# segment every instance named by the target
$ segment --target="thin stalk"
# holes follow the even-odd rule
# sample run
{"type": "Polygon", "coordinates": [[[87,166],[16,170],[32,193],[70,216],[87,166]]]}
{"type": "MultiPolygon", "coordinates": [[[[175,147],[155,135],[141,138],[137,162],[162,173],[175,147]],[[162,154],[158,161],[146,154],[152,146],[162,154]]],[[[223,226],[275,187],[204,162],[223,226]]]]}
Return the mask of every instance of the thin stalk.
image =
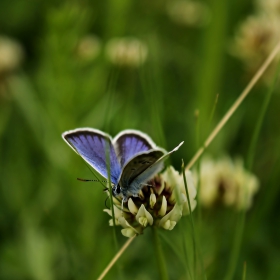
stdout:
{"type": "MultiPolygon", "coordinates": [[[[250,224],[250,228],[248,228],[249,234],[248,232],[248,236],[250,236],[254,235],[260,224],[267,216],[270,210],[272,205],[276,205],[280,192],[279,183],[278,185],[279,177],[280,155],[280,148],[279,144],[278,145],[278,146],[275,150],[275,160],[273,166],[270,171],[269,171],[271,175],[270,176],[266,182],[265,196],[262,199],[258,205],[257,209],[254,211],[255,213],[250,224]]],[[[280,138],[278,135],[277,139],[276,143],[277,143],[280,143],[280,138]]]]}
{"type": "MultiPolygon", "coordinates": [[[[113,225],[113,237],[114,241],[115,249],[117,252],[119,250],[119,246],[116,233],[116,227],[115,216],[114,207],[112,190],[111,179],[111,175],[110,170],[111,172],[111,168],[110,163],[111,165],[110,156],[110,144],[109,140],[107,141],[106,142],[105,148],[106,158],[106,162],[108,178],[108,183],[107,181],[109,191],[110,201],[112,213],[113,225]]],[[[118,271],[120,278],[122,278],[122,274],[120,269],[118,266],[118,271]]]]}
{"type": "Polygon", "coordinates": [[[244,262],[243,271],[242,280],[246,280],[246,275],[247,267],[246,262],[244,262]]]}
{"type": "Polygon", "coordinates": [[[106,156],[106,160],[107,172],[108,176],[107,187],[109,191],[110,197],[110,201],[112,210],[112,214],[113,224],[115,238],[116,240],[116,236],[115,227],[116,227],[115,220],[114,207],[112,189],[111,183],[110,164],[110,145],[109,141],[110,140],[106,141],[106,150],[105,148],[106,156]]]}
{"type": "Polygon", "coordinates": [[[105,130],[109,130],[109,120],[111,119],[110,114],[112,106],[115,93],[114,91],[116,87],[117,82],[119,73],[119,68],[112,68],[111,71],[112,72],[110,76],[109,75],[108,87],[106,91],[107,91],[108,95],[108,101],[106,110],[104,110],[104,128],[105,130]]]}
{"type": "Polygon", "coordinates": [[[276,56],[280,49],[280,43],[278,43],[264,62],[257,72],[253,77],[247,86],[221,120],[210,134],[206,140],[203,145],[196,153],[187,166],[186,169],[190,169],[198,159],[203,153],[224,126],[243,101],[247,96],[251,90],[255,85],[259,79],[276,56]]]}
{"type": "Polygon", "coordinates": [[[157,228],[153,227],[152,228],[153,234],[155,247],[156,257],[158,263],[158,267],[160,276],[160,279],[164,280],[168,280],[169,279],[168,276],[167,269],[165,261],[163,252],[160,241],[159,236],[157,230],[157,228]]]}
{"type": "Polygon", "coordinates": [[[229,267],[227,271],[227,276],[226,274],[225,280],[229,280],[233,279],[239,255],[242,242],[243,234],[245,225],[246,217],[246,210],[242,210],[242,211],[239,216],[239,221],[237,224],[237,226],[234,238],[232,251],[231,252],[229,264],[229,267]]]}
{"type": "MultiPolygon", "coordinates": [[[[197,204],[198,219],[199,229],[201,224],[202,219],[202,215],[201,206],[199,198],[200,188],[200,160],[198,160],[197,165],[197,175],[198,173],[197,180],[198,178],[197,185],[197,194],[196,198],[197,204]]],[[[199,116],[199,112],[197,109],[195,113],[195,117],[196,123],[195,121],[196,127],[196,148],[199,149],[200,145],[200,141],[201,137],[200,136],[200,125],[199,116]]]]}
{"type": "Polygon", "coordinates": [[[211,125],[212,120],[213,120],[217,105],[219,97],[219,94],[217,94],[215,100],[214,105],[210,114],[209,123],[209,128],[211,125]]]}
{"type": "MultiPolygon", "coordinates": [[[[178,246],[176,246],[173,240],[169,238],[167,238],[160,230],[159,233],[160,236],[166,243],[170,248],[177,256],[180,261],[181,259],[182,264],[186,267],[186,273],[191,280],[193,279],[192,275],[191,275],[188,258],[186,247],[187,246],[182,246],[183,250],[183,253],[181,250],[178,246]],[[185,260],[184,258],[186,258],[186,262],[185,260]]],[[[180,226],[181,224],[181,223],[177,225],[180,226]]]]}
{"type": "Polygon", "coordinates": [[[153,51],[155,61],[151,61],[150,65],[147,64],[144,74],[146,78],[147,83],[150,87],[149,86],[148,99],[150,96],[150,100],[149,107],[150,107],[152,120],[154,119],[154,129],[156,130],[156,134],[159,140],[159,142],[162,146],[166,146],[166,140],[164,136],[163,119],[165,116],[163,113],[164,108],[164,104],[163,102],[164,98],[162,94],[163,92],[163,85],[161,77],[164,75],[161,72],[162,68],[159,66],[161,61],[161,53],[154,50],[161,50],[161,48],[158,40],[151,40],[150,43],[151,47],[151,51],[153,51]]]}
{"type": "Polygon", "coordinates": [[[111,261],[101,274],[98,278],[97,280],[102,280],[110,270],[116,262],[121,256],[124,252],[134,239],[136,236],[136,235],[128,239],[121,249],[119,251],[111,261]]]}
{"type": "Polygon", "coordinates": [[[268,92],[265,97],[258,119],[249,148],[247,162],[247,167],[250,171],[252,168],[255,155],[257,142],[259,137],[261,128],[263,123],[264,117],[267,111],[272,95],[277,83],[279,77],[280,71],[280,64],[279,64],[272,84],[270,87],[268,92]]]}
{"type": "MultiPolygon", "coordinates": [[[[198,252],[199,260],[203,273],[203,278],[206,279],[207,279],[204,268],[204,266],[201,254],[200,253],[199,247],[197,246],[196,233],[193,218],[192,211],[191,207],[189,194],[188,190],[186,177],[185,172],[186,169],[185,168],[184,162],[182,159],[182,170],[184,182],[184,184],[187,196],[188,206],[189,211],[190,215],[191,222],[192,228],[193,243],[194,249],[193,247],[194,253],[194,275],[196,275],[196,252],[198,252]]],[[[194,278],[196,278],[195,276],[194,278]]]]}
{"type": "Polygon", "coordinates": [[[146,98],[147,108],[149,108],[149,112],[151,117],[152,125],[153,129],[156,131],[155,135],[157,135],[160,145],[165,146],[165,140],[164,133],[162,125],[162,108],[163,106],[162,101],[163,99],[161,93],[162,92],[161,88],[162,86],[157,83],[160,79],[155,69],[147,66],[148,67],[140,67],[140,74],[141,84],[146,98]],[[153,77],[152,79],[149,77],[153,77]]]}
{"type": "MultiPolygon", "coordinates": [[[[201,34],[202,36],[200,44],[201,48],[200,55],[202,59],[196,71],[196,99],[195,97],[196,104],[199,104],[201,113],[201,117],[200,117],[203,127],[207,126],[212,105],[212,101],[214,99],[219,87],[219,83],[225,66],[225,54],[224,45],[227,40],[227,36],[230,19],[232,15],[230,12],[231,1],[210,0],[206,2],[211,6],[212,18],[211,22],[204,30],[201,34]],[[203,77],[203,82],[201,82],[201,77],[203,77]]],[[[207,133],[202,136],[204,137],[208,134],[208,130],[204,129],[201,133],[207,133]]]]}
{"type": "MultiPolygon", "coordinates": [[[[256,148],[256,142],[258,138],[260,131],[261,124],[263,121],[263,116],[267,109],[268,104],[270,101],[272,94],[276,87],[277,82],[279,78],[280,70],[280,63],[278,63],[278,68],[273,83],[268,92],[265,98],[259,119],[256,127],[254,133],[251,144],[249,148],[248,156],[247,161],[247,167],[250,171],[253,165],[256,148]]],[[[258,220],[262,220],[265,216],[267,214],[268,210],[273,203],[276,198],[277,198],[278,188],[272,188],[270,187],[266,189],[266,195],[262,201],[259,208],[257,209],[257,213],[254,215],[253,222],[251,222],[250,232],[249,237],[255,229],[258,224],[258,220]]],[[[276,179],[279,175],[279,170],[278,170],[280,154],[279,152],[280,150],[279,148],[275,154],[276,160],[274,164],[275,168],[271,173],[272,174],[267,183],[268,186],[272,186],[276,179]]],[[[280,141],[275,141],[280,144],[280,141]]]]}
{"type": "Polygon", "coordinates": [[[190,263],[187,250],[186,238],[184,238],[183,241],[183,248],[186,260],[186,266],[187,274],[189,275],[189,279],[193,280],[193,275],[191,274],[190,263]]]}
{"type": "MultiPolygon", "coordinates": [[[[277,82],[278,76],[280,70],[280,66],[279,66],[273,83],[268,93],[265,97],[261,111],[257,121],[249,149],[247,157],[247,167],[250,171],[252,169],[255,153],[257,142],[263,122],[265,114],[266,114],[271,97],[274,89],[277,82]]],[[[233,248],[230,258],[229,267],[228,272],[225,279],[229,280],[233,279],[237,264],[240,250],[242,242],[246,218],[246,210],[243,210],[240,214],[240,222],[237,227],[234,241],[233,248]]]]}
{"type": "Polygon", "coordinates": [[[191,220],[193,232],[194,234],[194,225],[192,213],[191,207],[189,194],[187,184],[186,178],[185,171],[184,161],[182,159],[182,170],[184,182],[184,184],[187,196],[188,206],[191,220]]]}
{"type": "Polygon", "coordinates": [[[196,244],[195,233],[193,217],[192,212],[190,201],[189,193],[188,190],[186,178],[184,165],[184,161],[182,159],[182,167],[184,183],[185,188],[187,196],[188,206],[190,216],[192,231],[193,246],[193,250],[194,256],[193,255],[194,263],[194,269],[193,267],[194,275],[194,280],[196,277],[195,278],[196,272],[196,244]]]}

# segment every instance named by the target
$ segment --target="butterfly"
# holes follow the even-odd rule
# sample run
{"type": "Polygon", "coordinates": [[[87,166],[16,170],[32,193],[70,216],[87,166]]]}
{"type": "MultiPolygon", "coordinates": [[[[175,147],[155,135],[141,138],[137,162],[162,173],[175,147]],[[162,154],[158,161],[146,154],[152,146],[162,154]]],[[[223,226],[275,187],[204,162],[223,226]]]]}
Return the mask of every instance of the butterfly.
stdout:
{"type": "Polygon", "coordinates": [[[63,132],[62,137],[66,143],[103,177],[108,180],[108,170],[110,170],[110,179],[112,183],[112,192],[115,197],[121,197],[124,203],[132,196],[137,197],[140,191],[145,184],[164,168],[163,160],[173,152],[179,149],[183,142],[171,151],[167,152],[163,149],[156,146],[156,145],[148,135],[140,131],[130,129],[122,131],[113,138],[109,135],[97,129],[87,128],[79,128],[63,132]],[[110,168],[106,167],[110,159],[110,168]]]}

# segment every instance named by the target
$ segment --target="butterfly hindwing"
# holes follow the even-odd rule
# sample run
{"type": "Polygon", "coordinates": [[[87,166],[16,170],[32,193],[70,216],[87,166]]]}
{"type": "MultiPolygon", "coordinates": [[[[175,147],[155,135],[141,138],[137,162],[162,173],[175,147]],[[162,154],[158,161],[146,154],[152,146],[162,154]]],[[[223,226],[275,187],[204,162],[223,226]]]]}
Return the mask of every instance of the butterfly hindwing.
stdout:
{"type": "Polygon", "coordinates": [[[78,129],[64,132],[62,135],[63,139],[88,163],[100,174],[107,179],[108,177],[107,167],[106,160],[106,148],[110,145],[110,169],[111,179],[112,183],[116,184],[121,173],[121,168],[114,149],[111,138],[110,136],[100,131],[95,129],[86,128],[84,129],[78,129]]]}
{"type": "Polygon", "coordinates": [[[140,153],[145,152],[152,149],[156,147],[156,146],[149,136],[139,131],[135,130],[125,130],[120,133],[114,138],[113,143],[114,146],[120,163],[122,168],[131,158],[140,153]]]}

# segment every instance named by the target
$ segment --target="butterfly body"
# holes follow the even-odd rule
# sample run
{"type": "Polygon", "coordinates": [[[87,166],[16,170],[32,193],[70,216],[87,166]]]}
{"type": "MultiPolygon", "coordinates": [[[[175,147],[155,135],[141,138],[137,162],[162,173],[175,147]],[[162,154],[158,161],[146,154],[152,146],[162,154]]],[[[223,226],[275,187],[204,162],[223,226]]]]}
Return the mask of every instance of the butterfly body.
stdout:
{"type": "Polygon", "coordinates": [[[62,134],[62,137],[71,148],[77,153],[104,178],[109,179],[108,172],[109,170],[110,177],[113,187],[112,186],[113,195],[122,198],[124,202],[131,196],[137,196],[145,183],[151,179],[156,174],[162,170],[164,166],[163,161],[170,153],[178,149],[182,143],[172,151],[168,153],[163,149],[156,146],[149,136],[137,130],[125,130],[121,132],[113,139],[107,134],[99,130],[90,128],[80,128],[73,130],[67,131],[62,134]]]}

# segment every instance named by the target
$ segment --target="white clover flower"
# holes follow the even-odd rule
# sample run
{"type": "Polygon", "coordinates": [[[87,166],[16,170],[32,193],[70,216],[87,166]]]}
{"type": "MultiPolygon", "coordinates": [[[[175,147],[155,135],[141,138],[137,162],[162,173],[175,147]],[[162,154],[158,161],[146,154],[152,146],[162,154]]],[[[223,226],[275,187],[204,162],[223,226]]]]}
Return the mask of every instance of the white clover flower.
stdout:
{"type": "MultiPolygon", "coordinates": [[[[207,156],[202,158],[200,166],[200,188],[199,197],[201,204],[206,207],[212,207],[215,205],[220,203],[226,206],[233,207],[239,210],[244,209],[249,209],[252,203],[252,198],[259,188],[259,182],[257,178],[254,174],[250,173],[244,169],[242,160],[233,161],[228,157],[223,157],[216,161],[207,156]]],[[[194,171],[194,176],[197,186],[198,178],[198,174],[194,171]]]]}
{"type": "MultiPolygon", "coordinates": [[[[259,1],[260,10],[254,15],[247,17],[237,30],[236,34],[232,43],[230,46],[230,53],[244,62],[244,66],[250,73],[254,73],[260,66],[279,42],[280,38],[280,1],[266,0],[262,1],[259,1]],[[260,8],[265,6],[267,8],[260,8]]],[[[275,76],[277,65],[277,60],[274,60],[261,79],[267,84],[270,85],[275,76]]]]}
{"type": "Polygon", "coordinates": [[[18,68],[23,60],[24,54],[23,50],[20,44],[14,40],[5,36],[0,36],[0,75],[3,74],[11,72],[18,68]]]}
{"type": "Polygon", "coordinates": [[[279,28],[280,28],[280,17],[273,17],[269,18],[265,15],[249,16],[242,24],[237,31],[231,50],[232,54],[243,60],[249,68],[254,67],[263,61],[268,55],[275,46],[279,42],[280,36],[279,28]]]}
{"type": "MultiPolygon", "coordinates": [[[[121,210],[119,208],[114,205],[114,209],[115,223],[117,225],[119,225],[119,221],[118,220],[119,218],[124,216],[125,214],[123,215],[121,210]]],[[[112,218],[112,210],[110,209],[104,209],[103,211],[110,215],[112,218]]],[[[113,226],[114,222],[113,224],[113,219],[109,220],[109,225],[112,226],[113,226]]]]}
{"type": "Polygon", "coordinates": [[[159,221],[158,226],[163,228],[167,230],[172,230],[180,219],[181,219],[183,210],[183,206],[178,204],[175,204],[172,210],[159,221]]]}
{"type": "MultiPolygon", "coordinates": [[[[173,201],[177,198],[174,196],[178,195],[178,198],[183,206],[183,213],[184,215],[189,214],[189,209],[188,205],[187,196],[185,189],[184,183],[183,176],[171,166],[162,174],[163,179],[166,183],[174,188],[177,186],[179,191],[179,193],[173,192],[170,198],[170,201],[173,201]]],[[[196,190],[193,179],[191,171],[187,170],[186,173],[186,177],[188,188],[189,198],[190,196],[191,211],[193,211],[194,210],[196,206],[196,202],[195,198],[197,193],[196,190]]]]}
{"type": "Polygon", "coordinates": [[[119,224],[124,228],[121,231],[124,236],[128,237],[132,237],[137,234],[139,234],[143,231],[138,231],[137,229],[130,225],[124,217],[121,217],[117,220],[119,220],[119,224]]]}
{"type": "Polygon", "coordinates": [[[126,37],[122,38],[114,38],[110,40],[107,44],[105,48],[105,52],[108,59],[111,63],[120,66],[137,67],[144,63],[147,57],[148,53],[148,48],[145,43],[135,38],[126,37]]]}
{"type": "MultiPolygon", "coordinates": [[[[123,227],[122,234],[127,237],[130,237],[136,234],[141,234],[146,227],[151,226],[156,226],[168,230],[172,230],[183,215],[189,214],[189,209],[186,192],[184,184],[183,176],[172,167],[168,167],[164,173],[158,175],[146,185],[142,188],[141,196],[137,197],[130,197],[126,203],[124,203],[122,210],[122,202],[115,198],[113,198],[114,206],[115,224],[123,227]]],[[[192,212],[196,205],[196,189],[192,177],[191,172],[187,170],[186,175],[188,191],[190,199],[190,206],[192,212]]],[[[105,210],[112,217],[112,212],[110,208],[105,210]]],[[[113,226],[113,221],[110,219],[109,225],[113,226]]]]}
{"type": "Polygon", "coordinates": [[[76,50],[77,54],[78,57],[86,61],[91,61],[93,60],[100,54],[101,50],[101,40],[95,35],[94,35],[91,34],[84,37],[78,42],[76,50]]]}
{"type": "Polygon", "coordinates": [[[275,14],[279,16],[280,14],[280,1],[278,0],[257,0],[257,6],[258,10],[264,12],[268,14],[275,14]]]}
{"type": "Polygon", "coordinates": [[[135,217],[137,221],[142,227],[146,227],[148,224],[151,225],[153,224],[153,218],[151,214],[146,210],[143,204],[142,204],[140,208],[135,217]]]}
{"type": "Polygon", "coordinates": [[[171,20],[176,23],[180,25],[187,26],[203,26],[207,24],[209,22],[210,18],[210,12],[206,5],[202,2],[195,1],[191,0],[176,0],[174,1],[170,1],[167,5],[167,13],[171,20]]]}
{"type": "Polygon", "coordinates": [[[239,209],[246,209],[251,207],[253,198],[253,195],[258,191],[259,187],[259,182],[257,177],[251,173],[245,170],[244,169],[242,159],[241,161],[240,159],[235,161],[235,176],[237,185],[241,186],[245,186],[238,192],[238,195],[236,207],[239,209]]]}

